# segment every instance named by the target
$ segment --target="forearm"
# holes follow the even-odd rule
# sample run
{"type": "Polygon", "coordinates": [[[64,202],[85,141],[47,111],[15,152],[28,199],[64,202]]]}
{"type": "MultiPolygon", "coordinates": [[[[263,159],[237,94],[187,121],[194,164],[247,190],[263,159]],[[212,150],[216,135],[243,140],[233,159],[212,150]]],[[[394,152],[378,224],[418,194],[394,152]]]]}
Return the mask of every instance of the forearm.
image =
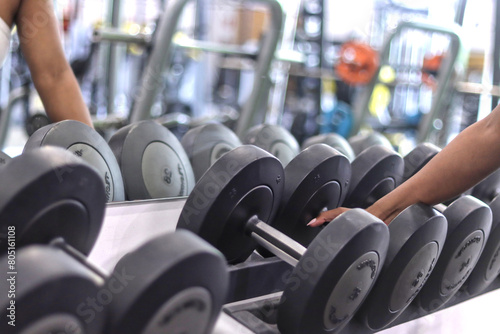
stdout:
{"type": "Polygon", "coordinates": [[[500,167],[500,110],[498,106],[488,117],[464,130],[438,154],[419,172],[392,192],[375,203],[367,210],[385,221],[390,222],[400,212],[410,205],[420,202],[433,205],[454,197],[473,186],[492,172],[500,167]]]}
{"type": "Polygon", "coordinates": [[[57,24],[52,5],[52,0],[21,0],[14,20],[17,25],[22,50],[31,72],[32,78],[49,117],[53,122],[67,119],[79,120],[92,127],[90,115],[82,97],[78,83],[65,57],[60,40],[57,24]]]}
{"type": "Polygon", "coordinates": [[[92,123],[89,112],[84,101],[78,84],[69,66],[53,77],[45,75],[34,79],[35,86],[43,102],[47,114],[52,122],[57,122],[62,120],[71,119],[82,122],[92,127],[92,123]]]}

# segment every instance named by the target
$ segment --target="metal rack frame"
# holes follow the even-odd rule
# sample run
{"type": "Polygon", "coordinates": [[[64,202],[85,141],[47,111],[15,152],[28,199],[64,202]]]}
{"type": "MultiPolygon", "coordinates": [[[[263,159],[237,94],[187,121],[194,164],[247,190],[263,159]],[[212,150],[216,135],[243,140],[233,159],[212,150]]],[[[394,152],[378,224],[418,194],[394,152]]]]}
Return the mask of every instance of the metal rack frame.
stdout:
{"type": "Polygon", "coordinates": [[[388,64],[389,57],[392,41],[406,30],[418,30],[431,33],[439,33],[450,37],[450,46],[439,72],[437,79],[437,89],[434,94],[430,111],[420,123],[418,140],[421,142],[428,140],[432,130],[432,126],[434,119],[440,115],[445,104],[446,94],[450,84],[456,63],[462,48],[462,43],[458,31],[458,27],[447,28],[419,22],[402,22],[395,30],[385,41],[384,45],[380,53],[380,64],[377,71],[356,102],[353,107],[353,112],[355,120],[354,125],[351,131],[351,135],[358,133],[364,120],[366,119],[369,113],[369,104],[375,86],[379,80],[379,76],[381,67],[388,64]]]}

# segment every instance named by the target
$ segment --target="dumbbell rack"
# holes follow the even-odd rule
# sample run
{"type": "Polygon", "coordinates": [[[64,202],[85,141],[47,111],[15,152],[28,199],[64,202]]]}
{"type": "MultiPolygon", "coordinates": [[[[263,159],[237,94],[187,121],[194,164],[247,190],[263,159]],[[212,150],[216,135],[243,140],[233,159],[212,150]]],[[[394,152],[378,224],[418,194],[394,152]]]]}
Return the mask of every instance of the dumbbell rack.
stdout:
{"type": "MultiPolygon", "coordinates": [[[[223,310],[213,333],[217,334],[234,333],[279,333],[276,326],[276,311],[285,282],[283,278],[291,268],[288,264],[276,258],[269,258],[265,259],[254,253],[246,262],[229,267],[230,275],[230,290],[223,310]]],[[[104,223],[100,234],[95,246],[90,255],[90,261],[109,271],[123,255],[159,234],[174,231],[186,198],[173,198],[167,199],[114,203],[108,204],[104,223]]],[[[463,293],[459,293],[444,307],[447,309],[457,304],[457,308],[445,311],[442,321],[446,322],[445,328],[452,325],[457,315],[461,317],[461,312],[467,312],[470,297],[463,293]]],[[[390,326],[401,325],[401,333],[407,332],[406,327],[414,326],[413,320],[427,316],[425,312],[412,305],[390,326]]],[[[482,299],[500,298],[500,278],[497,278],[490,287],[478,297],[482,299]]],[[[371,332],[355,319],[341,333],[369,333],[371,332]]],[[[480,320],[482,324],[490,319],[491,326],[495,326],[494,320],[486,316],[482,319],[471,316],[470,321],[476,323],[480,320]]],[[[485,303],[481,308],[485,309],[489,307],[485,303]]]]}

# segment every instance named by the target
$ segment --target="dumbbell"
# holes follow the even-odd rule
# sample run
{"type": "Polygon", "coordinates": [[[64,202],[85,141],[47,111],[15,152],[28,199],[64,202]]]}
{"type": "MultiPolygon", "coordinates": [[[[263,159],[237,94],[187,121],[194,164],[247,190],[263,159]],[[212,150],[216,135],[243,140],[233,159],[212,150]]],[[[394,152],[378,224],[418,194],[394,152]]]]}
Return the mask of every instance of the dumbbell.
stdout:
{"type": "Polygon", "coordinates": [[[417,296],[436,267],[437,262],[445,246],[448,224],[444,216],[429,206],[420,203],[408,207],[395,217],[389,225],[390,239],[388,253],[379,277],[372,291],[363,305],[357,316],[370,330],[380,330],[386,327],[399,317],[417,296]]]}
{"type": "Polygon", "coordinates": [[[302,150],[312,145],[316,144],[321,143],[325,144],[334,148],[347,157],[351,162],[354,160],[355,156],[354,152],[350,145],[346,139],[340,135],[335,133],[330,133],[326,134],[322,134],[315,136],[306,139],[302,145],[302,150]]]}
{"type": "MultiPolygon", "coordinates": [[[[216,160],[229,151],[237,147],[242,145],[241,141],[230,129],[223,125],[218,123],[209,123],[194,128],[188,131],[183,137],[181,142],[185,151],[188,156],[194,171],[196,180],[198,180],[203,174],[216,160]]],[[[262,125],[254,127],[247,133],[246,140],[257,146],[262,148],[273,154],[278,154],[283,163],[287,163],[298,154],[298,144],[295,139],[287,130],[282,127],[271,125],[262,125]]]]}
{"type": "MultiPolygon", "coordinates": [[[[417,304],[427,311],[433,311],[441,307],[453,297],[466,281],[473,271],[486,245],[492,226],[492,210],[483,202],[469,195],[465,195],[455,200],[447,207],[441,204],[434,207],[444,214],[448,223],[448,231],[443,251],[437,262],[435,270],[429,278],[427,283],[417,297],[417,304]]],[[[440,150],[430,144],[420,144],[405,157],[405,169],[408,176],[413,175],[419,170],[440,150]]],[[[496,239],[495,244],[500,244],[496,239]]],[[[489,244],[493,239],[488,240],[489,244]]]]}
{"type": "Polygon", "coordinates": [[[471,191],[471,195],[487,203],[493,200],[500,192],[500,169],[498,169],[483,180],[473,187],[471,191]]]}
{"type": "Polygon", "coordinates": [[[193,167],[195,179],[199,180],[205,171],[218,159],[224,154],[233,149],[243,145],[235,133],[225,126],[219,123],[208,123],[189,130],[182,138],[181,143],[193,167]]]}
{"type": "Polygon", "coordinates": [[[500,195],[497,196],[490,202],[488,204],[492,212],[492,222],[491,231],[481,256],[465,284],[464,284],[463,288],[468,294],[473,296],[485,290],[494,280],[500,273],[500,260],[498,257],[500,253],[500,195]]]}
{"type": "MultiPolygon", "coordinates": [[[[100,333],[107,310],[109,315],[104,333],[172,332],[195,333],[210,333],[223,303],[228,284],[228,274],[224,259],[221,254],[196,236],[186,231],[155,238],[124,257],[118,262],[112,275],[106,275],[88,262],[85,258],[97,238],[105,208],[104,185],[93,167],[68,152],[56,147],[43,147],[14,158],[0,173],[0,181],[7,186],[0,197],[0,243],[5,251],[10,247],[18,253],[14,264],[7,255],[0,261],[6,266],[13,265],[16,295],[15,302],[17,319],[16,328],[26,333],[52,332],[70,329],[88,333],[100,333]],[[48,198],[40,197],[42,191],[53,195],[48,198]],[[52,246],[34,245],[29,244],[46,244],[52,241],[52,246]]],[[[11,297],[7,294],[0,296],[5,318],[10,314],[11,297]]],[[[0,288],[9,291],[10,281],[1,281],[0,288]]],[[[3,321],[0,325],[7,332],[8,324],[3,321]]]]}
{"type": "Polygon", "coordinates": [[[481,256],[478,261],[468,280],[467,280],[462,288],[465,292],[472,296],[476,295],[486,289],[500,273],[500,263],[498,256],[500,253],[500,195],[500,170],[497,170],[473,187],[470,191],[471,195],[487,203],[492,211],[492,225],[490,235],[487,241],[481,256]]]}
{"type": "Polygon", "coordinates": [[[108,202],[119,201],[125,200],[124,188],[122,176],[119,166],[113,153],[104,139],[93,129],[81,122],[70,120],[67,120],[51,124],[38,129],[28,140],[24,148],[24,153],[38,147],[48,145],[61,147],[80,157],[99,171],[105,185],[106,198],[108,202]]]}
{"type": "Polygon", "coordinates": [[[102,220],[104,216],[105,200],[105,193],[102,179],[91,166],[87,164],[81,159],[60,148],[51,146],[45,146],[40,148],[29,150],[23,154],[14,158],[0,170],[0,183],[2,187],[0,194],[0,241],[1,249],[6,251],[8,226],[14,226],[16,233],[16,246],[21,247],[35,243],[47,244],[57,235],[62,237],[72,246],[85,254],[89,253],[99,233],[102,220]]]}
{"type": "Polygon", "coordinates": [[[404,166],[403,182],[407,181],[411,177],[418,172],[437,154],[442,150],[440,148],[431,143],[424,142],[419,144],[411,151],[405,155],[404,160],[404,166]]]}
{"type": "MultiPolygon", "coordinates": [[[[14,275],[15,299],[9,299],[8,294],[0,296],[0,305],[9,313],[10,300],[15,300],[17,322],[16,327],[24,333],[58,333],[62,332],[95,333],[210,333],[218,316],[227,291],[229,279],[224,257],[207,243],[188,231],[179,231],[154,238],[119,260],[112,273],[107,274],[91,264],[77,251],[72,248],[61,239],[54,240],[50,246],[42,245],[27,246],[17,252],[15,268],[19,275],[14,275]]],[[[11,282],[2,280],[0,287],[4,291],[9,291],[11,282]]],[[[8,258],[4,257],[0,262],[5,269],[8,265],[8,258]]],[[[8,325],[3,322],[0,326],[4,333],[8,332],[8,325]]]]}
{"type": "Polygon", "coordinates": [[[180,216],[177,228],[191,230],[219,249],[231,264],[246,260],[258,243],[294,267],[283,293],[277,317],[278,327],[282,333],[337,333],[347,324],[368,294],[379,273],[379,269],[385,258],[389,237],[387,226],[375,217],[360,209],[351,210],[341,215],[324,228],[310,244],[307,249],[263,221],[272,222],[282,195],[284,171],[280,160],[255,146],[243,145],[225,154],[202,176],[188,198],[180,216]]]}
{"type": "Polygon", "coordinates": [[[356,156],[369,147],[377,145],[381,145],[390,149],[394,148],[390,142],[385,136],[378,132],[371,132],[369,133],[362,133],[352,137],[348,139],[348,143],[349,143],[356,156]]]}
{"type": "Polygon", "coordinates": [[[273,227],[290,237],[304,246],[307,247],[320,231],[320,229],[308,227],[307,223],[321,212],[339,207],[345,201],[351,178],[351,167],[347,158],[337,150],[324,144],[315,144],[302,150],[284,169],[284,187],[276,217],[272,223],[273,227]]]}
{"type": "MultiPolygon", "coordinates": [[[[322,211],[334,209],[341,205],[346,197],[351,175],[350,165],[346,157],[336,150],[324,144],[315,144],[305,149],[296,156],[284,169],[284,187],[276,217],[272,221],[273,227],[302,245],[307,247],[320,231],[320,229],[307,227],[307,223],[322,211]]],[[[258,253],[264,257],[269,257],[275,255],[262,247],[258,247],[258,253]]]]}
{"type": "MultiPolygon", "coordinates": [[[[301,152],[285,167],[285,184],[278,215],[274,221],[274,227],[306,247],[317,234],[320,229],[311,229],[305,225],[309,221],[323,210],[327,210],[335,208],[342,204],[347,194],[351,172],[348,160],[336,150],[324,144],[315,144],[301,152]]],[[[198,167],[200,176],[221,156],[231,150],[242,145],[231,130],[220,124],[211,123],[194,128],[188,131],[182,140],[183,145],[187,152],[193,165],[198,167]]],[[[258,252],[265,256],[272,256],[270,253],[261,248],[258,252]]]]}
{"type": "Polygon", "coordinates": [[[188,158],[177,138],[166,128],[154,121],[148,120],[128,125],[115,132],[108,143],[119,165],[123,178],[126,196],[128,200],[148,199],[185,196],[190,193],[195,183],[194,173],[188,158]]]}
{"type": "Polygon", "coordinates": [[[400,183],[402,178],[404,167],[404,162],[401,156],[392,149],[381,145],[374,145],[366,149],[357,156],[351,164],[352,176],[347,196],[343,206],[352,208],[356,207],[367,208],[377,200],[396,188],[400,183]]]}
{"type": "Polygon", "coordinates": [[[62,251],[53,247],[38,245],[33,245],[22,248],[0,258],[0,265],[5,271],[6,278],[0,280],[0,288],[2,292],[0,299],[1,313],[3,320],[0,324],[0,332],[5,333],[103,333],[106,317],[106,312],[92,312],[89,321],[85,321],[87,314],[82,314],[78,312],[80,304],[90,298],[98,295],[105,282],[92,271],[62,251]]]}
{"type": "Polygon", "coordinates": [[[5,153],[1,151],[0,152],[0,168],[6,164],[11,160],[11,157],[5,153]]]}
{"type": "MultiPolygon", "coordinates": [[[[57,252],[49,263],[40,260],[38,251],[31,251],[28,245],[49,243],[56,235],[64,237],[67,241],[84,254],[88,254],[99,232],[105,206],[105,196],[103,182],[94,169],[78,158],[60,148],[48,147],[31,150],[11,160],[0,172],[0,180],[2,187],[0,194],[0,243],[2,254],[8,254],[1,259],[2,268],[9,268],[9,281],[1,280],[0,287],[5,293],[0,296],[3,317],[15,316],[16,331],[31,333],[40,332],[34,330],[42,328],[48,332],[52,329],[65,329],[66,324],[72,329],[79,329],[84,333],[94,332],[99,333],[104,323],[104,313],[97,314],[92,322],[86,323],[77,312],[77,305],[88,296],[95,295],[99,290],[100,279],[86,269],[57,252]],[[32,267],[38,263],[43,263],[47,265],[34,272],[32,267]],[[6,292],[15,290],[15,298],[6,292]]],[[[12,327],[5,321],[1,321],[0,329],[3,333],[12,332],[12,327]]]]}
{"type": "Polygon", "coordinates": [[[492,215],[491,210],[486,204],[471,196],[467,195],[457,199],[447,207],[443,205],[435,206],[441,211],[448,221],[448,231],[444,248],[433,272],[417,297],[417,304],[427,311],[434,311],[440,308],[454,296],[462,286],[470,275],[483,251],[491,230],[492,222],[492,215]]]}
{"type": "MultiPolygon", "coordinates": [[[[382,270],[381,275],[367,301],[362,307],[358,316],[365,325],[373,330],[379,330],[386,327],[398,317],[409,305],[423,287],[441,253],[446,236],[447,224],[443,216],[431,208],[422,204],[417,204],[406,209],[389,224],[390,240],[388,254],[382,270]]],[[[343,205],[349,207],[367,207],[392,190],[400,183],[404,169],[404,161],[394,150],[380,145],[376,145],[367,148],[356,157],[352,164],[352,177],[348,195],[343,205]]]]}
{"type": "Polygon", "coordinates": [[[299,144],[292,134],[284,128],[280,126],[268,124],[262,124],[250,128],[241,141],[245,144],[254,145],[263,149],[278,158],[285,167],[299,152],[299,144]]]}
{"type": "Polygon", "coordinates": [[[37,112],[28,116],[25,120],[25,127],[27,135],[30,136],[35,132],[42,127],[47,125],[51,123],[47,116],[45,112],[37,112]]]}

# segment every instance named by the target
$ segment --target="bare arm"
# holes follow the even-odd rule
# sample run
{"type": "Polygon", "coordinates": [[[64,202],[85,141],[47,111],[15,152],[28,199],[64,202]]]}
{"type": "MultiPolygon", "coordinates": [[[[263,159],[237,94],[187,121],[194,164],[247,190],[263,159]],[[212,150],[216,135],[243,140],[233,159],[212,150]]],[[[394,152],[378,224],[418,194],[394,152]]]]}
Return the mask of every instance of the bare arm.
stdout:
{"type": "MultiPolygon", "coordinates": [[[[500,167],[500,106],[497,106],[487,117],[464,130],[438,154],[420,171],[407,181],[393,191],[374,203],[374,204],[366,210],[388,223],[408,206],[419,202],[433,205],[444,201],[458,195],[476,184],[488,175],[500,167]]],[[[334,218],[346,210],[345,207],[325,212],[318,216],[311,226],[318,226],[334,218]]]]}
{"type": "Polygon", "coordinates": [[[66,119],[78,120],[92,127],[90,115],[82,97],[78,83],[65,57],[59,37],[59,33],[52,5],[52,0],[21,0],[13,20],[17,25],[23,53],[29,66],[35,86],[42,100],[49,118],[55,122],[66,119]]]}

